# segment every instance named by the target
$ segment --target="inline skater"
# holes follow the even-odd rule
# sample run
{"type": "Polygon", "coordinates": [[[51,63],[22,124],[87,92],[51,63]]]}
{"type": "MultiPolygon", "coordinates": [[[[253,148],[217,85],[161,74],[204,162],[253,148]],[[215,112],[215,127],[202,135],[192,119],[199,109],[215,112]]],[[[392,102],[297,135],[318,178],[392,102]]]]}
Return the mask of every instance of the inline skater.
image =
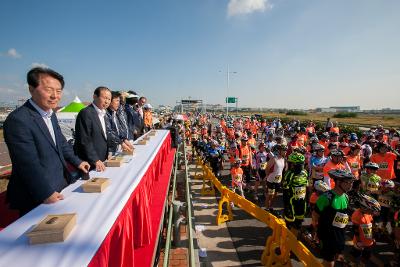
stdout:
{"type": "Polygon", "coordinates": [[[353,182],[355,178],[351,172],[343,170],[333,169],[328,172],[331,179],[335,179],[336,187],[322,194],[318,199],[316,203],[316,208],[313,213],[313,224],[318,225],[317,233],[321,246],[321,254],[324,266],[334,266],[335,260],[344,261],[343,252],[345,244],[345,228],[349,220],[349,214],[348,207],[349,199],[346,193],[351,190],[353,182]]]}
{"type": "Polygon", "coordinates": [[[265,202],[265,207],[271,210],[272,201],[274,200],[277,194],[277,191],[280,187],[282,179],[282,175],[285,167],[285,155],[288,148],[284,145],[278,145],[278,144],[273,147],[273,156],[269,160],[266,166],[265,172],[267,175],[267,194],[265,202]]]}
{"type": "Polygon", "coordinates": [[[301,153],[294,152],[288,156],[288,170],[284,176],[282,183],[283,189],[284,211],[284,218],[288,227],[296,236],[306,213],[307,209],[306,194],[306,187],[308,183],[308,176],[307,172],[304,168],[305,158],[301,153]]]}

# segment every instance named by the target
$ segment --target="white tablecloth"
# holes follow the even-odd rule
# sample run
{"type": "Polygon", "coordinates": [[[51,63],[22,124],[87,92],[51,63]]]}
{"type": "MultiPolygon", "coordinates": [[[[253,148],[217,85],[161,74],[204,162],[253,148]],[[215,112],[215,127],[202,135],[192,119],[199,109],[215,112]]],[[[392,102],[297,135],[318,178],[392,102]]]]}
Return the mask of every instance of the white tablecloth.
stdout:
{"type": "Polygon", "coordinates": [[[157,135],[151,138],[147,145],[135,145],[135,154],[130,162],[118,168],[108,168],[102,173],[92,171],[89,177],[106,177],[111,179],[111,185],[102,193],[83,193],[80,186],[84,181],[80,180],[61,191],[66,199],[51,205],[42,204],[0,232],[0,267],[21,267],[25,266],[29,267],[36,266],[50,267],[55,266],[60,267],[87,266],[101,244],[132,193],[139,183],[161,146],[168,134],[167,130],[158,130],[157,135]],[[61,214],[63,213],[77,213],[77,224],[66,241],[62,243],[57,243],[34,245],[29,244],[26,234],[31,228],[48,214],[61,214]]]}

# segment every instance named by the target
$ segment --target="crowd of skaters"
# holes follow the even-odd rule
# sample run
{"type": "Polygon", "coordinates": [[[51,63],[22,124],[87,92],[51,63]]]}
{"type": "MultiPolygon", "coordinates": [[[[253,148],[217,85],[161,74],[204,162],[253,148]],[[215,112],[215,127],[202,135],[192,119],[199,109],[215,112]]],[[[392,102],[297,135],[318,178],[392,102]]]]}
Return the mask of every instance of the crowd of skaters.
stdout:
{"type": "Polygon", "coordinates": [[[379,264],[379,260],[371,253],[374,246],[376,235],[388,235],[395,240],[396,257],[400,249],[400,220],[399,215],[400,205],[399,186],[400,172],[400,132],[395,129],[385,129],[380,125],[358,135],[354,133],[342,133],[337,122],[332,122],[329,118],[324,126],[317,128],[313,122],[304,124],[297,120],[284,124],[280,119],[269,120],[253,117],[238,117],[214,116],[210,114],[190,114],[189,119],[182,127],[186,140],[202,158],[209,163],[216,177],[221,178],[221,171],[226,160],[230,163],[231,188],[242,196],[250,195],[257,205],[260,196],[265,195],[264,207],[270,212],[274,212],[275,199],[278,191],[282,191],[284,205],[283,216],[287,225],[294,233],[298,233],[305,216],[312,215],[312,240],[321,247],[321,255],[326,266],[333,266],[336,260],[344,261],[343,254],[345,242],[345,226],[351,221],[354,234],[352,254],[355,261],[362,263],[371,260],[379,264]]]}

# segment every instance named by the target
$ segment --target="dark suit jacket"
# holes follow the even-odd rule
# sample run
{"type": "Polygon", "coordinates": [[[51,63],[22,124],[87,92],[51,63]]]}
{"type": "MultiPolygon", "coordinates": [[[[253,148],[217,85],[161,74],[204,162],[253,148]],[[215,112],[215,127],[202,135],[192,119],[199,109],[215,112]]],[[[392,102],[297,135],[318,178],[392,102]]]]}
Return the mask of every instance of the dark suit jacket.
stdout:
{"type": "Polygon", "coordinates": [[[125,110],[127,117],[127,121],[128,127],[131,132],[133,136],[137,137],[143,134],[144,126],[144,121],[139,112],[136,106],[134,107],[128,104],[125,105],[125,110]]]}
{"type": "Polygon", "coordinates": [[[124,133],[124,130],[122,126],[121,128],[121,123],[116,113],[115,114],[115,121],[113,118],[113,111],[112,111],[108,109],[106,115],[106,122],[107,140],[109,151],[114,152],[116,152],[118,147],[126,138],[127,140],[126,133],[126,129],[124,133]]]}
{"type": "Polygon", "coordinates": [[[107,159],[108,153],[107,141],[105,136],[98,116],[93,103],[80,111],[77,117],[75,127],[75,139],[74,148],[76,153],[80,158],[89,162],[93,169],[95,162],[99,160],[103,161],[107,159]]]}
{"type": "Polygon", "coordinates": [[[55,135],[56,143],[55,144],[43,119],[37,110],[27,101],[24,105],[9,114],[4,124],[4,135],[12,163],[12,172],[8,186],[7,193],[7,198],[11,207],[18,209],[24,213],[32,209],[41,203],[56,191],[59,192],[70,183],[74,182],[68,172],[66,160],[77,167],[82,162],[79,158],[75,156],[71,145],[67,143],[65,138],[62,134],[54,112],[51,119],[55,135]]]}

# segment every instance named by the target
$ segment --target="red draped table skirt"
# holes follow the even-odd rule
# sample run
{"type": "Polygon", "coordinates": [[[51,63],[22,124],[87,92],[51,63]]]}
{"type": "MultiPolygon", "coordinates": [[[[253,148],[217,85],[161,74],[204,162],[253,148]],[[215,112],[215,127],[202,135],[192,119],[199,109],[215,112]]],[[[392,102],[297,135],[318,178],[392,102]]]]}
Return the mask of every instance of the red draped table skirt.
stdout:
{"type": "Polygon", "coordinates": [[[164,210],[171,170],[173,165],[175,150],[171,148],[171,139],[169,134],[165,139],[160,149],[126,204],[90,263],[89,267],[102,266],[122,266],[126,267],[133,266],[151,266],[152,264],[157,242],[164,210]]]}

